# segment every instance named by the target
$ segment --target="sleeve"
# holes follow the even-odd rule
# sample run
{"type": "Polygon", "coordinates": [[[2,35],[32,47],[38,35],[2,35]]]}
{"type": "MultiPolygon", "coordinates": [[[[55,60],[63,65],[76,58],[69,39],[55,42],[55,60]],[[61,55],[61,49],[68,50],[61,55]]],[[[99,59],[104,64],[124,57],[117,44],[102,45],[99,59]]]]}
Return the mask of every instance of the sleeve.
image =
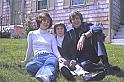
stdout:
{"type": "Polygon", "coordinates": [[[29,61],[31,53],[32,53],[33,49],[32,45],[33,47],[32,42],[32,32],[31,30],[28,34],[27,39],[28,47],[27,45],[27,50],[25,56],[25,61],[29,61]]]}
{"type": "Polygon", "coordinates": [[[67,57],[69,54],[69,47],[71,46],[68,45],[70,40],[69,39],[69,32],[65,34],[62,45],[62,55],[64,58],[68,58],[67,57]],[[67,54],[68,54],[68,55],[67,56],[67,54]]]}
{"type": "Polygon", "coordinates": [[[94,33],[92,34],[97,33],[102,33],[102,27],[99,25],[94,25],[90,26],[90,29],[91,33],[94,33]]]}
{"type": "Polygon", "coordinates": [[[59,58],[61,57],[60,52],[58,50],[57,44],[54,34],[52,37],[52,50],[56,57],[59,58]]]}
{"type": "Polygon", "coordinates": [[[76,52],[75,39],[73,36],[72,32],[68,31],[70,32],[66,33],[63,41],[62,48],[62,56],[66,59],[71,59],[75,60],[76,58],[76,52]]]}

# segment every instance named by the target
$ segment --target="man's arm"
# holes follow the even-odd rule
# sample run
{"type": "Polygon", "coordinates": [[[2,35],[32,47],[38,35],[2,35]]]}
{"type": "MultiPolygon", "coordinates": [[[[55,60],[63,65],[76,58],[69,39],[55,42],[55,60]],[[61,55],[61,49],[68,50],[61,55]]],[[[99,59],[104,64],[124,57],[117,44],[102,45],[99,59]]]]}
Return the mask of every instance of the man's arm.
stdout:
{"type": "Polygon", "coordinates": [[[102,33],[102,28],[100,26],[94,25],[92,26],[91,26],[90,30],[88,32],[84,33],[83,33],[78,42],[77,46],[77,50],[80,50],[78,51],[82,50],[84,41],[86,40],[84,39],[91,37],[92,35],[98,33],[96,34],[102,33]]]}
{"type": "Polygon", "coordinates": [[[77,50],[79,50],[79,51],[83,49],[83,45],[86,38],[88,38],[92,36],[92,32],[91,31],[87,31],[89,32],[83,33],[78,42],[77,46],[77,50]]]}

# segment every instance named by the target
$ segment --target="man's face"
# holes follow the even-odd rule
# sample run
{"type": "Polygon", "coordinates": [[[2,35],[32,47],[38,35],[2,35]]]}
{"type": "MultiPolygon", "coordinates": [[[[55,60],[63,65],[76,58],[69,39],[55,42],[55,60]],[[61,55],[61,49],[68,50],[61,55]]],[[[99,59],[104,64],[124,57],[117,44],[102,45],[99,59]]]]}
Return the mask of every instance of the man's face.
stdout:
{"type": "Polygon", "coordinates": [[[74,16],[76,17],[71,18],[72,24],[74,27],[74,28],[78,28],[81,24],[81,20],[79,16],[74,16]]]}

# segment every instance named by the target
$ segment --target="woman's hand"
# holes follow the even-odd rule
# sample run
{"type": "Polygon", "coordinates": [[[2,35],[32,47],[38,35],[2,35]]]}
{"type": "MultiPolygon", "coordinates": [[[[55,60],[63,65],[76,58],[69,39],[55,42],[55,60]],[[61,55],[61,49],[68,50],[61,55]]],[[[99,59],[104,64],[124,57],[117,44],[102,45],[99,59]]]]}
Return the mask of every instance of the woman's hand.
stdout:
{"type": "Polygon", "coordinates": [[[22,65],[23,64],[27,61],[21,61],[22,65]]]}
{"type": "Polygon", "coordinates": [[[25,64],[29,62],[24,60],[19,62],[22,64],[25,64]]]}

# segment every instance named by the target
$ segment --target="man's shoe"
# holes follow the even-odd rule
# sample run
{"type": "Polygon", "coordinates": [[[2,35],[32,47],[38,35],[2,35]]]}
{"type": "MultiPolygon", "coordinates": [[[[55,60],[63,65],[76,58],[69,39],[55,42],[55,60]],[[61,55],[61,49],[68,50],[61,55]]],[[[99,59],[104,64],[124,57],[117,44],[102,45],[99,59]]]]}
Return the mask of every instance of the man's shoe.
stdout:
{"type": "Polygon", "coordinates": [[[83,76],[82,76],[85,81],[98,81],[103,80],[103,79],[105,76],[105,72],[103,71],[101,71],[97,73],[87,73],[83,76]]]}
{"type": "Polygon", "coordinates": [[[64,77],[68,80],[70,81],[74,81],[75,79],[71,72],[70,71],[67,67],[63,66],[61,69],[61,72],[64,77]]]}
{"type": "Polygon", "coordinates": [[[39,77],[35,78],[40,82],[43,82],[43,80],[39,77]]]}
{"type": "Polygon", "coordinates": [[[50,82],[49,76],[45,75],[39,75],[41,76],[37,76],[37,79],[41,82],[50,82]]]}

